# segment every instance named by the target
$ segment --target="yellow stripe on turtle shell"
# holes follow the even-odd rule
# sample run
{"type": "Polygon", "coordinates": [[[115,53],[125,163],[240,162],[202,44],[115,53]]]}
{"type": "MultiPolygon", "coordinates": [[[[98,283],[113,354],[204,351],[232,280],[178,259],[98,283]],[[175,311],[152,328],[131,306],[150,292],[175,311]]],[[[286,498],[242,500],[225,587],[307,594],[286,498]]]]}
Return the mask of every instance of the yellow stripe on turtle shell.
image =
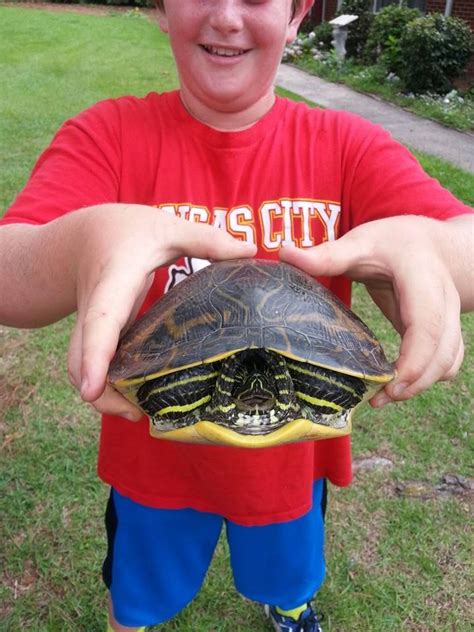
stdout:
{"type": "Polygon", "coordinates": [[[118,390],[122,389],[125,391],[134,385],[138,385],[153,379],[188,369],[199,365],[208,364],[222,360],[230,356],[238,353],[246,349],[245,347],[217,354],[201,361],[193,362],[172,368],[165,368],[145,376],[134,377],[125,379],[119,379],[112,383],[118,390]]]}
{"type": "Polygon", "coordinates": [[[212,396],[208,395],[192,403],[180,406],[176,405],[177,406],[169,406],[162,409],[157,414],[162,416],[171,412],[187,412],[191,411],[209,401],[210,401],[211,397],[212,396]]]}
{"type": "MultiPolygon", "coordinates": [[[[116,380],[112,383],[114,387],[125,392],[131,387],[159,377],[200,365],[219,361],[252,347],[242,347],[214,355],[201,361],[192,362],[173,368],[165,368],[149,375],[116,380]]],[[[268,347],[266,351],[272,351],[287,358],[310,365],[338,372],[342,374],[360,378],[366,381],[382,384],[389,382],[396,376],[396,371],[394,367],[391,374],[370,375],[340,367],[336,369],[328,364],[318,363],[313,362],[284,350],[268,347]]]]}
{"type": "Polygon", "coordinates": [[[217,319],[218,315],[214,315],[210,312],[204,312],[193,318],[189,318],[184,322],[177,323],[175,319],[171,318],[168,319],[163,323],[168,333],[174,340],[178,341],[182,339],[186,333],[191,331],[196,327],[200,327],[212,324],[217,319]]]}
{"type": "Polygon", "coordinates": [[[357,377],[365,381],[383,384],[392,381],[397,375],[396,369],[393,367],[393,372],[389,374],[384,374],[374,375],[339,367],[325,363],[319,363],[300,357],[295,354],[285,350],[269,347],[265,350],[271,351],[290,359],[313,366],[319,367],[350,376],[357,377]]]}

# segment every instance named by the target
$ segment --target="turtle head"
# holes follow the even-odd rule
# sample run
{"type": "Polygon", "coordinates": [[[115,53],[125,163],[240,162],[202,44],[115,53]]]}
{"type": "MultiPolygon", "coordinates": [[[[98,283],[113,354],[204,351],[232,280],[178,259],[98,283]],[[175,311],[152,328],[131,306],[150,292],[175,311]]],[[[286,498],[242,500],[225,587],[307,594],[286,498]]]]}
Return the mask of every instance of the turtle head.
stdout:
{"type": "Polygon", "coordinates": [[[264,411],[269,411],[275,408],[275,388],[272,371],[265,357],[257,350],[251,350],[241,353],[238,359],[238,364],[235,373],[235,387],[233,391],[233,395],[237,410],[252,415],[264,411]]]}

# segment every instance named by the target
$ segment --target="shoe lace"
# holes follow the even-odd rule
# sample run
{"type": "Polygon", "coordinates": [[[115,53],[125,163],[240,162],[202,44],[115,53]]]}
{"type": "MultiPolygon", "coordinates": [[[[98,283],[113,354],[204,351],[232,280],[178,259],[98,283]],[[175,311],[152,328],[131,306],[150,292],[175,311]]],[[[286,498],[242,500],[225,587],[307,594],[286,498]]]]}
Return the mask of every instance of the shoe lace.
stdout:
{"type": "Polygon", "coordinates": [[[324,615],[315,611],[312,608],[310,614],[302,621],[302,625],[300,629],[301,632],[322,632],[322,629],[319,624],[321,623],[324,618],[324,615]]]}

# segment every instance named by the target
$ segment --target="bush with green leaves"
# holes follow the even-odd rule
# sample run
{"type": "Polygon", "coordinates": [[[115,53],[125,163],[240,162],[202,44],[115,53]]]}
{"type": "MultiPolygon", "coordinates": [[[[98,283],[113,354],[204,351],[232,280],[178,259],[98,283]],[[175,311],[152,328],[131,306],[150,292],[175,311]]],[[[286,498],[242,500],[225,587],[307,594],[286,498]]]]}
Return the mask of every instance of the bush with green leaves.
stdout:
{"type": "Polygon", "coordinates": [[[373,19],[372,8],[373,4],[373,0],[343,0],[341,6],[336,15],[343,15],[348,14],[353,15],[357,15],[359,18],[348,27],[348,35],[346,44],[347,58],[362,59],[367,39],[373,19]]]}
{"type": "Polygon", "coordinates": [[[388,5],[375,15],[369,33],[364,52],[365,60],[371,63],[377,63],[382,62],[386,67],[388,71],[397,73],[400,62],[400,58],[399,41],[407,25],[413,20],[422,16],[421,12],[417,9],[413,9],[403,5],[388,5]]]}
{"type": "Polygon", "coordinates": [[[398,73],[407,91],[417,94],[426,92],[443,93],[449,92],[452,88],[452,80],[460,76],[474,51],[473,37],[469,24],[458,18],[448,17],[435,13],[414,20],[407,24],[399,40],[399,63],[398,73]]]}
{"type": "Polygon", "coordinates": [[[327,51],[331,50],[332,46],[333,32],[332,26],[327,21],[323,21],[313,29],[315,36],[315,40],[317,47],[321,50],[327,51]]]}

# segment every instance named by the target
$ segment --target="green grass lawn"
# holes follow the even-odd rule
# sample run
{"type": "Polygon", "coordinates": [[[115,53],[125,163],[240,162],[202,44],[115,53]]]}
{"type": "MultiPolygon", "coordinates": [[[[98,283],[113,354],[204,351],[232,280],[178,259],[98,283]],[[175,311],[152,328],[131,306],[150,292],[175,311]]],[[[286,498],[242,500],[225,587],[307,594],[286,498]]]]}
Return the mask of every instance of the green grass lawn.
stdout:
{"type": "MultiPolygon", "coordinates": [[[[346,490],[331,488],[328,519],[328,579],[318,598],[318,607],[326,614],[326,632],[465,631],[472,629],[472,551],[469,528],[472,517],[472,497],[465,493],[420,499],[416,494],[398,495],[396,486],[409,481],[423,481],[431,490],[446,473],[472,477],[472,445],[469,434],[472,417],[472,372],[474,317],[462,318],[468,350],[463,370],[454,383],[438,385],[415,400],[380,411],[363,408],[354,425],[354,449],[356,458],[380,456],[390,460],[394,466],[357,473],[355,485],[346,490]]],[[[19,331],[0,328],[0,447],[1,468],[0,511],[2,515],[0,586],[0,630],[12,632],[99,632],[105,629],[105,608],[99,568],[105,551],[102,518],[107,489],[97,479],[95,468],[99,422],[95,413],[83,404],[67,382],[66,353],[71,319],[40,331],[19,331]]],[[[0,7],[0,138],[2,162],[0,166],[0,211],[6,207],[24,183],[37,155],[63,120],[99,99],[126,93],[143,94],[176,86],[176,76],[167,42],[150,21],[121,15],[102,17],[0,7]]],[[[176,620],[160,627],[164,632],[246,632],[271,630],[257,605],[244,601],[233,588],[225,543],[221,542],[201,594],[176,620]]],[[[474,177],[429,156],[419,155],[424,167],[465,201],[474,205],[474,177]]],[[[376,312],[361,288],[356,288],[355,309],[375,330],[393,359],[398,343],[389,326],[376,312]]]]}

